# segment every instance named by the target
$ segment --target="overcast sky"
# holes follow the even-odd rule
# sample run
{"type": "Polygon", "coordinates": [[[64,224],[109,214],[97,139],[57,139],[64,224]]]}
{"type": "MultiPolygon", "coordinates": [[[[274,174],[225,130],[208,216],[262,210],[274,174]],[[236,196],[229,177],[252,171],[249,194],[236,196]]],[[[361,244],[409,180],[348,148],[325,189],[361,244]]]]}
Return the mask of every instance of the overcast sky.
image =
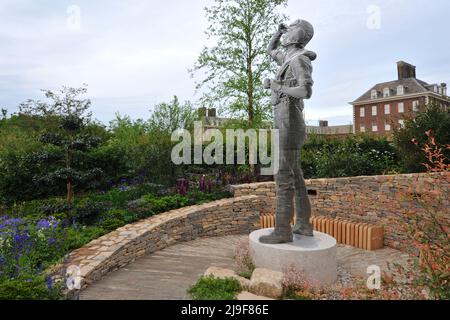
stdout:
{"type": "MultiPolygon", "coordinates": [[[[94,1],[80,0],[0,0],[0,107],[5,107],[11,112],[16,112],[18,104],[30,98],[37,99],[43,98],[40,89],[56,89],[62,85],[77,86],[87,83],[95,117],[106,123],[118,112],[137,118],[149,118],[151,108],[157,103],[170,100],[174,94],[182,100],[197,101],[199,94],[195,95],[194,84],[187,71],[192,66],[201,50],[207,42],[204,32],[207,26],[203,8],[213,2],[209,0],[98,0],[94,1]],[[78,10],[80,14],[79,24],[76,18],[78,10]]],[[[376,83],[397,79],[395,61],[404,60],[417,66],[417,77],[431,83],[450,82],[450,59],[449,24],[450,0],[290,0],[285,12],[293,19],[302,18],[313,22],[317,34],[308,48],[317,52],[318,58],[314,63],[314,97],[306,103],[306,116],[308,120],[330,119],[330,125],[352,123],[352,111],[349,102],[354,100],[376,83]]]]}

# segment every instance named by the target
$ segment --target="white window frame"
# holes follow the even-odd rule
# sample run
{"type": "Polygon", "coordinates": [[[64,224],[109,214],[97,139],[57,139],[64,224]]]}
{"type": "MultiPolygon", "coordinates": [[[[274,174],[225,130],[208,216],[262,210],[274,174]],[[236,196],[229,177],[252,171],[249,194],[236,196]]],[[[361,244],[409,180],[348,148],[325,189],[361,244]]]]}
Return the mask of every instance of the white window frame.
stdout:
{"type": "Polygon", "coordinates": [[[414,112],[418,112],[419,110],[419,104],[420,104],[419,100],[414,100],[413,103],[413,110],[414,112]]]}
{"type": "Polygon", "coordinates": [[[391,113],[391,108],[390,104],[385,104],[384,107],[385,114],[388,115],[391,113]]]}
{"type": "Polygon", "coordinates": [[[364,132],[362,133],[366,132],[364,124],[361,124],[360,127],[360,132],[364,132]]]}
{"type": "Polygon", "coordinates": [[[377,106],[372,106],[372,116],[377,116],[377,106]]]}
{"type": "Polygon", "coordinates": [[[376,90],[372,90],[371,93],[371,99],[377,99],[378,97],[378,92],[376,90]]]}
{"type": "Polygon", "coordinates": [[[401,103],[398,103],[398,113],[404,113],[405,111],[404,107],[404,103],[403,102],[399,102],[401,103]]]}
{"type": "Polygon", "coordinates": [[[365,117],[365,107],[362,107],[358,110],[360,110],[360,117],[365,117]]]}
{"type": "Polygon", "coordinates": [[[390,89],[388,88],[384,88],[383,91],[383,96],[384,98],[389,97],[390,97],[390,89]]]}
{"type": "Polygon", "coordinates": [[[391,125],[387,123],[385,125],[385,131],[391,131],[391,125]]]}
{"type": "Polygon", "coordinates": [[[406,88],[402,85],[399,85],[397,88],[397,95],[404,95],[405,89],[406,88]]]}
{"type": "Polygon", "coordinates": [[[377,125],[373,125],[372,127],[372,131],[374,132],[378,132],[378,126],[377,125]]]}
{"type": "Polygon", "coordinates": [[[401,119],[398,121],[401,128],[405,128],[404,127],[405,124],[403,119],[401,119]]]}

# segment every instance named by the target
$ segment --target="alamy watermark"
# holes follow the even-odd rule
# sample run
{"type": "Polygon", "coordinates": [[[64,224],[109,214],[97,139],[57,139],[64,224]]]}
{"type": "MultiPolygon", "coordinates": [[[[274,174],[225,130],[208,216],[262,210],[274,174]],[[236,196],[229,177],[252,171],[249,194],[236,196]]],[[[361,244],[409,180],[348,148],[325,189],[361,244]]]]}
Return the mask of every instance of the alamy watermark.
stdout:
{"type": "Polygon", "coordinates": [[[366,273],[370,275],[367,280],[366,284],[368,289],[373,290],[380,290],[381,288],[381,268],[376,265],[372,265],[367,268],[367,269],[366,273]]]}
{"type": "Polygon", "coordinates": [[[80,290],[81,288],[81,270],[79,266],[72,265],[67,268],[66,273],[66,285],[69,290],[80,290]]]}
{"type": "Polygon", "coordinates": [[[77,32],[81,30],[81,8],[77,5],[71,5],[67,7],[66,12],[67,14],[66,25],[69,31],[73,32],[77,32]]]}
{"type": "Polygon", "coordinates": [[[173,132],[171,138],[172,142],[179,142],[172,150],[171,156],[172,162],[176,165],[203,164],[212,165],[217,164],[219,165],[224,164],[231,165],[240,164],[261,165],[261,175],[273,175],[278,173],[279,167],[279,131],[276,129],[250,129],[246,130],[240,129],[225,129],[225,137],[220,129],[209,129],[205,130],[201,121],[195,121],[194,126],[193,137],[190,131],[184,129],[180,129],[173,132]],[[248,145],[248,156],[247,158],[246,145],[248,145]],[[269,140],[271,145],[269,156],[269,140]]]}
{"type": "Polygon", "coordinates": [[[367,20],[366,25],[369,30],[377,30],[381,29],[381,7],[376,5],[372,5],[368,6],[366,11],[369,16],[368,16],[367,20]]]}

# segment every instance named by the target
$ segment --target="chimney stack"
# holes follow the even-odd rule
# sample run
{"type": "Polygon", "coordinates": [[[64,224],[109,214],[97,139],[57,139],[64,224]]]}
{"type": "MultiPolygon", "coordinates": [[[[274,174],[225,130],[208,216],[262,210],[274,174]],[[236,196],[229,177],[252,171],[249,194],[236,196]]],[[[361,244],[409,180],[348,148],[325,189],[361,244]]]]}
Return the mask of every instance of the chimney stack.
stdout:
{"type": "Polygon", "coordinates": [[[403,61],[399,61],[398,63],[397,61],[398,76],[398,80],[400,80],[408,78],[416,78],[416,66],[410,64],[403,61]]]}
{"type": "Polygon", "coordinates": [[[198,109],[198,116],[201,118],[203,118],[207,116],[207,111],[206,107],[202,107],[198,109]]]}
{"type": "Polygon", "coordinates": [[[328,121],[324,120],[319,120],[319,127],[328,127],[328,121]]]}
{"type": "Polygon", "coordinates": [[[217,115],[216,108],[210,108],[212,109],[208,109],[208,117],[215,118],[216,118],[217,115]]]}

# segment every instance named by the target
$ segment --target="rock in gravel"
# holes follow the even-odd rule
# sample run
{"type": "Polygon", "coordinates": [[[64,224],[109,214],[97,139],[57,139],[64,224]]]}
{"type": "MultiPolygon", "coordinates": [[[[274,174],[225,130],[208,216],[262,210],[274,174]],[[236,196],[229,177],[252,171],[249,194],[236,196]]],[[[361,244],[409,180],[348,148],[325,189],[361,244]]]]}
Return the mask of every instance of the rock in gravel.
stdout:
{"type": "Polygon", "coordinates": [[[246,301],[261,300],[274,300],[274,299],[262,296],[255,295],[249,292],[245,291],[243,291],[237,296],[237,300],[241,300],[243,301],[248,300],[246,301]]]}
{"type": "Polygon", "coordinates": [[[275,299],[280,298],[283,294],[283,289],[282,284],[283,274],[280,272],[262,268],[256,268],[252,275],[250,282],[250,292],[256,295],[269,297],[275,299]]]}
{"type": "Polygon", "coordinates": [[[241,285],[241,287],[245,290],[249,288],[250,282],[249,280],[238,275],[233,270],[217,267],[210,267],[205,271],[204,276],[212,276],[219,279],[232,278],[238,280],[241,285]]]}

